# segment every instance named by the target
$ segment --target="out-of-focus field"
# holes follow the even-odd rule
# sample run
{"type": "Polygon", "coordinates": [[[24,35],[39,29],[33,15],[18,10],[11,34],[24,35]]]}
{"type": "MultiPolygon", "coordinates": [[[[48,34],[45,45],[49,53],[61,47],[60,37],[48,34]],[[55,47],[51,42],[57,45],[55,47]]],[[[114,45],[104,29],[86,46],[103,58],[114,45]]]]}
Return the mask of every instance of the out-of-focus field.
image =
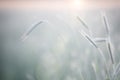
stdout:
{"type": "MultiPolygon", "coordinates": [[[[76,8],[78,4],[71,5],[71,1],[68,4],[60,2],[52,2],[48,1],[47,3],[42,2],[45,4],[34,2],[29,2],[29,4],[24,2],[13,2],[15,1],[9,2],[0,2],[1,6],[0,13],[0,80],[109,80],[106,74],[105,66],[104,64],[105,62],[99,51],[97,50],[95,46],[90,43],[91,42],[84,37],[79,31],[84,30],[86,34],[90,34],[84,26],[77,18],[78,15],[88,26],[92,33],[92,38],[104,38],[107,36],[106,29],[103,22],[103,18],[101,16],[101,11],[105,12],[109,24],[110,32],[110,39],[112,52],[115,63],[112,65],[107,47],[105,42],[97,43],[97,46],[101,49],[106,60],[106,66],[108,70],[110,77],[114,74],[114,70],[120,61],[120,42],[119,44],[120,39],[119,35],[120,35],[119,27],[120,23],[120,10],[115,3],[120,4],[115,2],[114,3],[110,2],[105,2],[106,6],[100,7],[97,3],[99,2],[94,2],[95,5],[99,7],[96,8],[92,7],[89,8],[87,5],[81,5],[82,7],[86,6],[86,9],[79,6],[81,8],[76,8]],[[34,26],[38,21],[43,21],[43,23],[37,26],[29,35],[25,40],[22,40],[22,37],[26,31],[30,29],[30,27],[34,26]]],[[[115,80],[119,79],[119,72],[115,80]]],[[[90,2],[91,6],[92,6],[93,2],[90,2]]]]}

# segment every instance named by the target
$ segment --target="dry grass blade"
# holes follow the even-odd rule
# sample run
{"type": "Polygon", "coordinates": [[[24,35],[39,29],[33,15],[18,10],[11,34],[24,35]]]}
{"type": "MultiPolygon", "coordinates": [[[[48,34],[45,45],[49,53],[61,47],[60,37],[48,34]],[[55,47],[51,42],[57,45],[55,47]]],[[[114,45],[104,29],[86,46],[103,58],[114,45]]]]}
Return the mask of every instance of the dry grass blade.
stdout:
{"type": "Polygon", "coordinates": [[[92,32],[89,28],[87,24],[78,16],[77,17],[77,18],[88,31],[90,36],[92,37],[92,32]]]}
{"type": "Polygon", "coordinates": [[[112,52],[110,42],[108,40],[107,44],[108,50],[109,51],[112,63],[114,64],[114,61],[112,52]]]}
{"type": "Polygon", "coordinates": [[[104,61],[105,69],[107,76],[108,74],[109,79],[111,79],[110,74],[107,67],[106,59],[101,49],[97,46],[95,41],[90,38],[89,35],[88,35],[82,30],[79,32],[93,45],[99,52],[104,61]]]}
{"type": "Polygon", "coordinates": [[[77,17],[77,18],[88,31],[89,29],[88,27],[83,20],[78,16],[77,17]]]}
{"type": "Polygon", "coordinates": [[[110,39],[110,37],[109,24],[108,23],[105,15],[106,14],[102,15],[104,24],[105,24],[105,26],[107,34],[107,45],[110,56],[112,63],[113,65],[114,63],[114,61],[112,52],[110,42],[109,37],[110,39]]]}
{"type": "Polygon", "coordinates": [[[107,26],[109,26],[105,15],[106,14],[102,15],[104,25],[106,29],[107,35],[107,36],[111,36],[110,35],[109,27],[107,26]]]}
{"type": "Polygon", "coordinates": [[[42,21],[39,22],[35,24],[35,25],[31,27],[23,34],[21,38],[22,38],[22,41],[24,41],[28,36],[36,27],[42,23],[44,22],[42,21]]]}
{"type": "Polygon", "coordinates": [[[110,36],[109,25],[107,21],[105,13],[102,12],[101,15],[103,19],[103,21],[107,34],[107,36],[110,36]]]}
{"type": "Polygon", "coordinates": [[[94,42],[89,36],[85,36],[97,49],[98,47],[94,42]]]}
{"type": "Polygon", "coordinates": [[[98,47],[95,42],[91,39],[89,35],[87,35],[83,30],[79,32],[82,34],[91,44],[92,42],[92,46],[93,44],[97,49],[98,47]]]}
{"type": "Polygon", "coordinates": [[[94,41],[99,43],[104,42],[106,42],[106,38],[94,38],[94,41]]]}

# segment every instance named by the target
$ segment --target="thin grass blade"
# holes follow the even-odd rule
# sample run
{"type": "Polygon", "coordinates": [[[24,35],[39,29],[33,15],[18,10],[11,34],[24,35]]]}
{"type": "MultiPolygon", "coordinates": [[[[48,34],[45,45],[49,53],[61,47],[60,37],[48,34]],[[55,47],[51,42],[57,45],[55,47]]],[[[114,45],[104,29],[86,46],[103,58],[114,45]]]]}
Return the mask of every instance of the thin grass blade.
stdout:
{"type": "Polygon", "coordinates": [[[90,36],[92,36],[93,33],[92,32],[89,28],[87,24],[78,16],[77,17],[77,18],[88,31],[90,36]]]}
{"type": "Polygon", "coordinates": [[[105,14],[102,14],[104,24],[106,29],[107,35],[107,45],[110,56],[112,63],[113,65],[114,63],[114,61],[112,52],[110,42],[109,38],[110,40],[110,34],[109,25],[107,21],[106,16],[105,14]]]}
{"type": "Polygon", "coordinates": [[[112,51],[111,46],[109,40],[107,43],[108,50],[110,54],[110,59],[111,57],[112,64],[114,64],[114,61],[112,51]]]}
{"type": "Polygon", "coordinates": [[[102,13],[103,22],[107,33],[107,36],[110,36],[109,25],[107,21],[107,19],[105,13],[102,13]]]}
{"type": "Polygon", "coordinates": [[[31,27],[23,34],[21,38],[22,38],[22,40],[23,42],[26,38],[27,40],[28,35],[39,25],[43,23],[43,21],[41,21],[35,24],[35,25],[31,27]]]}
{"type": "Polygon", "coordinates": [[[104,42],[106,42],[106,38],[94,38],[94,41],[99,43],[104,42]]]}
{"type": "Polygon", "coordinates": [[[85,25],[85,23],[78,15],[77,18],[88,31],[89,29],[87,25],[86,23],[85,25]]]}
{"type": "Polygon", "coordinates": [[[79,32],[91,43],[91,44],[97,48],[98,48],[98,47],[95,42],[91,39],[89,35],[87,35],[83,30],[79,32]]]}
{"type": "Polygon", "coordinates": [[[89,35],[87,35],[82,29],[80,32],[92,45],[98,50],[100,54],[103,59],[105,67],[106,72],[109,77],[110,80],[110,74],[107,67],[106,59],[101,49],[97,46],[95,41],[90,38],[89,35]]]}

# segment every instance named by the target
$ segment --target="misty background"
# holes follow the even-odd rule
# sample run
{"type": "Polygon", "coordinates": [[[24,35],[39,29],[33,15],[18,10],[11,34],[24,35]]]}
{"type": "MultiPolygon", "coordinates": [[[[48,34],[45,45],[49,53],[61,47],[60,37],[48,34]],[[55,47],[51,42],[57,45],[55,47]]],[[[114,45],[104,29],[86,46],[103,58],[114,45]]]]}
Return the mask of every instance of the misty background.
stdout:
{"type": "MultiPolygon", "coordinates": [[[[0,10],[0,80],[105,80],[105,72],[103,66],[103,60],[101,56],[94,46],[91,45],[88,40],[87,40],[78,32],[81,30],[85,30],[86,33],[88,33],[86,29],[84,27],[79,21],[79,20],[75,17],[80,16],[83,21],[88,25],[92,32],[92,35],[94,38],[99,37],[106,37],[106,32],[101,16],[101,10],[83,10],[75,12],[73,12],[69,10],[58,11],[42,10],[31,10],[27,11],[21,10],[0,10]],[[33,30],[25,41],[22,41],[21,38],[25,31],[30,27],[40,21],[44,21],[44,22],[33,30]],[[95,73],[94,66],[96,70],[96,72],[95,73]]],[[[113,9],[105,10],[105,12],[107,16],[108,22],[110,25],[110,34],[112,46],[113,54],[115,60],[115,64],[119,63],[120,59],[120,53],[119,55],[120,49],[120,42],[119,44],[120,39],[119,34],[120,36],[120,26],[119,28],[120,22],[120,12],[118,8],[117,9],[113,9]]],[[[108,66],[108,67],[111,65],[108,52],[104,43],[99,43],[98,46],[102,49],[107,60],[108,66]]]]}

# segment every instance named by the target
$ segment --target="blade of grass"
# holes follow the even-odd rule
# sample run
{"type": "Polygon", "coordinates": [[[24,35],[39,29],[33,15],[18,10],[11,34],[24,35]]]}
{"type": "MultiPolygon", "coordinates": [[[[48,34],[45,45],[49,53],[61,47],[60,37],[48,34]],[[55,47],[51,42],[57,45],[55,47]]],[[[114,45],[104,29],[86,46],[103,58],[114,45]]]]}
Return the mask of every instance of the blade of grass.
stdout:
{"type": "Polygon", "coordinates": [[[77,17],[77,18],[88,31],[90,35],[91,36],[92,36],[92,32],[89,28],[87,24],[78,16],[77,17]]]}
{"type": "Polygon", "coordinates": [[[78,16],[77,17],[77,18],[88,31],[89,29],[88,27],[83,20],[78,16]]]}
{"type": "Polygon", "coordinates": [[[102,15],[104,26],[105,24],[106,33],[107,31],[107,35],[108,37],[110,33],[109,29],[108,25],[109,26],[107,22],[106,17],[105,15],[102,15]]]}
{"type": "Polygon", "coordinates": [[[90,36],[86,34],[82,29],[81,31],[79,31],[82,35],[83,36],[89,41],[91,41],[89,42],[93,45],[97,48],[98,48],[98,47],[90,37],[90,36]]]}
{"type": "Polygon", "coordinates": [[[93,39],[88,36],[90,35],[88,35],[82,30],[79,32],[93,45],[99,52],[104,61],[105,70],[107,75],[108,75],[109,79],[111,79],[110,74],[107,67],[107,62],[105,57],[101,49],[96,45],[95,41],[91,40],[93,39]]]}
{"type": "Polygon", "coordinates": [[[107,44],[108,50],[110,54],[110,59],[111,57],[112,64],[114,64],[114,61],[112,51],[110,42],[108,40],[107,44]]]}
{"type": "Polygon", "coordinates": [[[109,25],[106,18],[105,14],[102,13],[102,16],[104,24],[106,29],[107,35],[107,46],[111,60],[112,64],[114,64],[114,61],[112,52],[110,42],[110,34],[109,25]]]}
{"type": "Polygon", "coordinates": [[[106,42],[106,38],[95,38],[94,41],[100,43],[102,42],[106,42]]]}
{"type": "Polygon", "coordinates": [[[86,34],[82,29],[80,32],[92,45],[100,52],[100,53],[104,59],[105,63],[106,61],[106,60],[100,48],[96,45],[95,41],[92,40],[92,38],[90,38],[90,36],[86,34]]]}
{"type": "Polygon", "coordinates": [[[22,40],[23,42],[26,38],[27,40],[27,38],[32,31],[39,25],[43,23],[43,21],[41,21],[37,23],[31,27],[23,34],[21,38],[22,38],[22,40]]]}

